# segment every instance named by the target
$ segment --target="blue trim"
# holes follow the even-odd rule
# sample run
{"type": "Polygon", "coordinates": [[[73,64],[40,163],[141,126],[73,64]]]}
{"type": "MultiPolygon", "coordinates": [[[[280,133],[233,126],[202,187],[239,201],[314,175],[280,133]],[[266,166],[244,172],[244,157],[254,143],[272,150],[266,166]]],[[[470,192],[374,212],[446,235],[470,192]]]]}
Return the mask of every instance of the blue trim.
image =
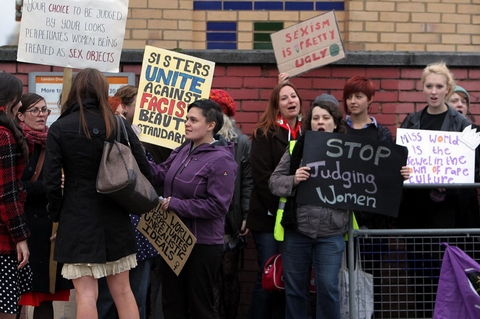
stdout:
{"type": "Polygon", "coordinates": [[[283,4],[285,3],[281,2],[277,2],[263,1],[258,1],[254,2],[254,10],[260,10],[258,11],[266,10],[275,11],[279,11],[277,10],[283,11],[284,7],[283,4]]]}
{"type": "Polygon", "coordinates": [[[332,11],[330,10],[344,11],[344,2],[316,2],[316,11],[332,11]]]}
{"type": "Polygon", "coordinates": [[[313,11],[314,9],[314,2],[312,1],[296,2],[292,2],[289,1],[285,2],[285,10],[288,11],[313,11]]]}
{"type": "Polygon", "coordinates": [[[222,2],[220,1],[194,1],[193,4],[193,10],[222,10],[222,2]]]}
{"type": "Polygon", "coordinates": [[[237,48],[237,44],[235,43],[216,42],[215,42],[207,42],[207,49],[221,49],[232,50],[236,50],[237,48]]]}
{"type": "Polygon", "coordinates": [[[207,42],[226,42],[224,41],[231,42],[236,42],[237,40],[237,35],[235,31],[235,33],[229,32],[207,32],[206,37],[207,42]]]}
{"type": "Polygon", "coordinates": [[[214,22],[210,21],[209,23],[208,21],[206,27],[207,31],[237,31],[237,22],[214,22]]]}
{"type": "Polygon", "coordinates": [[[252,10],[253,6],[252,1],[244,1],[240,2],[236,1],[225,1],[223,2],[224,8],[224,10],[252,10]]]}

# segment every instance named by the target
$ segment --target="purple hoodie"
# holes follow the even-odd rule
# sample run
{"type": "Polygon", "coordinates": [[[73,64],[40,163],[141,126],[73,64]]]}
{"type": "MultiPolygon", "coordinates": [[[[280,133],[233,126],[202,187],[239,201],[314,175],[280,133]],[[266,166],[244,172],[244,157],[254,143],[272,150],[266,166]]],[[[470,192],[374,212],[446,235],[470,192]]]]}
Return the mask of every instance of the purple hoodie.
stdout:
{"type": "Polygon", "coordinates": [[[223,137],[216,135],[217,142],[210,144],[203,144],[197,147],[190,154],[191,144],[175,149],[166,161],[158,165],[151,163],[154,186],[164,186],[164,198],[171,197],[169,209],[175,212],[195,236],[198,244],[204,244],[211,245],[224,243],[224,220],[234,193],[235,181],[237,166],[234,156],[234,144],[226,141],[223,137]]]}

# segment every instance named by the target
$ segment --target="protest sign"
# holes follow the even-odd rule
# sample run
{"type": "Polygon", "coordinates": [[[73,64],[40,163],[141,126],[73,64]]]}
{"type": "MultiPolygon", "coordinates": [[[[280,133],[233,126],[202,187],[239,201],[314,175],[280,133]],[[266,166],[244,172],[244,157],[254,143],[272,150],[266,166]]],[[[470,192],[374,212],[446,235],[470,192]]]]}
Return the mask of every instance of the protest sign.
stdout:
{"type": "Polygon", "coordinates": [[[292,76],[300,74],[312,69],[328,64],[346,57],[334,10],[279,31],[271,34],[271,38],[278,69],[281,73],[285,72],[292,76]]]}
{"type": "Polygon", "coordinates": [[[405,165],[407,157],[407,148],[395,144],[357,136],[344,134],[306,131],[303,158],[303,165],[311,168],[309,178],[299,184],[297,192],[297,204],[304,204],[370,212],[397,217],[403,186],[403,178],[400,173],[401,168],[405,165]]]}
{"type": "Polygon", "coordinates": [[[40,0],[24,0],[18,48],[17,61],[82,69],[91,67],[106,72],[118,72],[128,10],[128,0],[40,0]]]}
{"type": "Polygon", "coordinates": [[[181,145],[185,140],[185,120],[188,105],[199,99],[209,97],[214,71],[215,63],[176,52],[150,46],[146,46],[143,60],[133,124],[137,125],[141,130],[139,137],[141,141],[173,149],[181,145]]]}
{"type": "MultiPolygon", "coordinates": [[[[413,172],[406,183],[415,184],[451,184],[474,183],[475,167],[475,147],[479,144],[474,144],[473,148],[463,141],[462,136],[463,132],[454,132],[423,130],[407,129],[397,128],[396,143],[407,147],[409,151],[407,166],[413,167],[413,172]]],[[[473,129],[470,138],[466,137],[466,139],[475,140],[477,135],[473,129]]]]}
{"type": "Polygon", "coordinates": [[[152,244],[159,252],[162,257],[175,273],[179,275],[195,244],[196,239],[190,231],[173,211],[164,211],[160,209],[161,203],[156,208],[142,216],[137,228],[152,244]]]}

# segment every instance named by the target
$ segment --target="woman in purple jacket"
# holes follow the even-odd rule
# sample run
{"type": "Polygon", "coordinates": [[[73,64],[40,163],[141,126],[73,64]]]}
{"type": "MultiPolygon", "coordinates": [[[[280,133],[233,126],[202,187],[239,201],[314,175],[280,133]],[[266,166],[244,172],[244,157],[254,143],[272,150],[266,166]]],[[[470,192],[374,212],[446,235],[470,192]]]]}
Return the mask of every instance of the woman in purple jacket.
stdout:
{"type": "Polygon", "coordinates": [[[169,267],[162,267],[163,285],[162,290],[164,303],[163,308],[165,319],[182,318],[215,319],[219,317],[214,300],[214,288],[221,265],[224,239],[224,220],[233,196],[237,166],[234,156],[234,145],[216,134],[223,125],[223,116],[220,106],[213,101],[204,99],[196,101],[188,106],[185,127],[185,139],[191,142],[186,146],[175,149],[166,161],[159,165],[152,164],[155,186],[164,186],[164,202],[161,209],[174,211],[195,236],[197,241],[184,267],[178,277],[169,267]]]}

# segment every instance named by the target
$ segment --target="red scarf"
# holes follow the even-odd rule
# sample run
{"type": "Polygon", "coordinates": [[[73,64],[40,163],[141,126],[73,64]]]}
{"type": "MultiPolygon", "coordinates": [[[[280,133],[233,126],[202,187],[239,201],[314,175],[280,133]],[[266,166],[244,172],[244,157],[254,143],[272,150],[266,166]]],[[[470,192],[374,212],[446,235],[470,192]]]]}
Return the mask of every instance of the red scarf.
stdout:
{"type": "Polygon", "coordinates": [[[288,123],[283,117],[280,113],[277,117],[276,124],[277,125],[289,131],[289,136],[291,136],[292,137],[288,139],[291,140],[296,140],[299,135],[301,135],[301,117],[299,117],[294,128],[292,129],[288,123]]]}
{"type": "Polygon", "coordinates": [[[47,135],[48,131],[48,127],[46,125],[43,131],[38,131],[34,130],[27,126],[24,122],[20,122],[20,126],[23,132],[23,133],[27,140],[29,145],[29,151],[32,152],[34,144],[38,144],[42,145],[43,148],[45,148],[47,135]]]}

